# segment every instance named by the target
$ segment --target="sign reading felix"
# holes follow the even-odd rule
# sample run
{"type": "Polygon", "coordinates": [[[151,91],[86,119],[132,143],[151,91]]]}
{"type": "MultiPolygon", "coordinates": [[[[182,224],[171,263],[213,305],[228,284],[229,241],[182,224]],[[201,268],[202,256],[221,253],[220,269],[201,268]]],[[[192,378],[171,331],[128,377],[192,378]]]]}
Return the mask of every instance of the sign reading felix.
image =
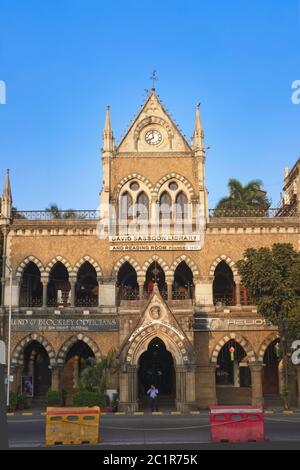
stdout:
{"type": "Polygon", "coordinates": [[[100,332],[119,331],[119,322],[115,319],[84,319],[80,318],[76,319],[58,318],[60,319],[50,318],[18,318],[12,320],[12,331],[74,331],[76,332],[81,331],[91,331],[100,332]]]}

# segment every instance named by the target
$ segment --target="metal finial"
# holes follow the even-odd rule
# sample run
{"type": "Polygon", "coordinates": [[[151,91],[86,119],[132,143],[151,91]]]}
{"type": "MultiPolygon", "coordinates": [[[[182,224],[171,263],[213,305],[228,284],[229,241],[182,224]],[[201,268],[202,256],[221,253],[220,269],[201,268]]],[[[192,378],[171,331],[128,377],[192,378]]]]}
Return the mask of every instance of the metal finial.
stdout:
{"type": "Polygon", "coordinates": [[[155,83],[158,79],[156,70],[153,70],[153,72],[150,78],[150,79],[152,82],[152,90],[155,91],[155,83]]]}

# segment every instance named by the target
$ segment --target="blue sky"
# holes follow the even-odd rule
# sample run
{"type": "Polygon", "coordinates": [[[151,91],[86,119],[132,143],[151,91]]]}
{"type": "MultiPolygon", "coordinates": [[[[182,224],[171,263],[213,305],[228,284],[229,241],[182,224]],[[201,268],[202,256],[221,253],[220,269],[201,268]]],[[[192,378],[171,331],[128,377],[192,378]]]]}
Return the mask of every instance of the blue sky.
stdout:
{"type": "Polygon", "coordinates": [[[227,181],[231,176],[245,182],[253,178],[261,178],[273,201],[277,205],[282,184],[284,166],[291,167],[300,155],[300,106],[291,104],[292,82],[300,79],[300,43],[299,0],[196,0],[174,1],[115,0],[110,2],[97,0],[0,0],[0,79],[5,81],[7,88],[7,105],[0,105],[0,181],[4,180],[6,167],[11,167],[14,203],[20,209],[43,209],[51,202],[57,202],[61,208],[93,209],[98,206],[101,177],[100,147],[106,104],[110,104],[115,135],[119,139],[145,99],[144,89],[151,86],[149,77],[154,67],[158,72],[157,90],[164,103],[187,137],[192,135],[196,102],[202,101],[202,116],[207,143],[211,148],[207,155],[207,183],[210,195],[210,207],[214,207],[219,199],[227,193],[227,181]]]}

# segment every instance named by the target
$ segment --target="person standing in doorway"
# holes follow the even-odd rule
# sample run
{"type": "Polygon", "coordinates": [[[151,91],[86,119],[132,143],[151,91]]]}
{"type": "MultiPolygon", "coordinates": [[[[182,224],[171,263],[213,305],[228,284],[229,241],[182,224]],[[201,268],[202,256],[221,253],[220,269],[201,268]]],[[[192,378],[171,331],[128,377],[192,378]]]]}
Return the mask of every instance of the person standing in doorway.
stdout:
{"type": "Polygon", "coordinates": [[[150,388],[147,392],[147,393],[150,397],[151,407],[153,413],[155,411],[158,412],[158,402],[157,398],[159,393],[158,389],[153,385],[152,384],[150,388]]]}

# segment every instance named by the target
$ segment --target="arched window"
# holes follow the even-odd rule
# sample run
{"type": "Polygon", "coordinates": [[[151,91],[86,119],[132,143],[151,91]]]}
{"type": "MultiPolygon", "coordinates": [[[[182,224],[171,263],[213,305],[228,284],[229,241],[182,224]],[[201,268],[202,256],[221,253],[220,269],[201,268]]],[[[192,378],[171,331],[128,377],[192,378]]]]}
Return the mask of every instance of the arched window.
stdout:
{"type": "Polygon", "coordinates": [[[42,301],[43,287],[41,281],[41,277],[40,270],[34,262],[30,262],[26,267],[23,272],[20,290],[20,307],[42,307],[42,301]]]}
{"type": "Polygon", "coordinates": [[[132,217],[132,199],[131,195],[127,192],[126,192],[121,195],[120,204],[120,216],[121,220],[126,220],[130,217],[132,217]]]}
{"type": "Polygon", "coordinates": [[[138,300],[139,288],[137,281],[137,274],[135,270],[129,262],[125,262],[121,267],[118,273],[117,282],[118,283],[119,295],[118,293],[119,300],[138,300]]]}
{"type": "Polygon", "coordinates": [[[54,306],[56,307],[61,306],[65,307],[71,304],[69,298],[70,294],[70,290],[69,275],[67,270],[65,266],[61,262],[57,262],[52,268],[50,273],[48,286],[47,293],[47,306],[54,306]]]}
{"type": "Polygon", "coordinates": [[[174,274],[173,295],[173,299],[175,300],[192,299],[194,294],[193,274],[191,270],[185,261],[182,261],[177,267],[174,274]]]}
{"type": "Polygon", "coordinates": [[[98,305],[98,290],[99,290],[97,278],[97,274],[95,269],[89,262],[85,262],[80,268],[77,275],[76,292],[76,298],[75,302],[76,306],[81,306],[92,307],[98,305]]]}
{"type": "Polygon", "coordinates": [[[136,212],[137,218],[144,220],[147,220],[149,217],[149,201],[148,197],[145,192],[142,192],[138,195],[136,203],[137,204],[136,208],[136,212]]]}
{"type": "Polygon", "coordinates": [[[48,353],[42,344],[37,341],[32,341],[24,348],[24,367],[22,373],[22,393],[29,397],[40,399],[45,399],[47,392],[51,385],[51,372],[49,368],[50,362],[48,353]]]}
{"type": "Polygon", "coordinates": [[[186,195],[182,192],[182,191],[178,193],[176,197],[176,206],[175,204],[176,210],[176,218],[179,219],[186,219],[188,216],[188,200],[186,195]]]}
{"type": "Polygon", "coordinates": [[[231,269],[225,261],[221,261],[216,268],[214,277],[213,288],[213,294],[214,304],[231,305],[235,305],[235,285],[234,280],[233,273],[231,269]]]}
{"type": "Polygon", "coordinates": [[[166,191],[162,193],[162,194],[160,197],[160,202],[159,200],[160,206],[160,217],[165,220],[167,219],[171,219],[171,215],[172,201],[170,194],[166,191]]]}
{"type": "Polygon", "coordinates": [[[148,296],[149,295],[153,292],[154,286],[156,283],[158,286],[159,290],[161,294],[164,299],[167,299],[167,285],[165,279],[165,275],[164,271],[159,264],[155,261],[148,267],[146,274],[146,281],[144,287],[145,292],[148,296]]]}

